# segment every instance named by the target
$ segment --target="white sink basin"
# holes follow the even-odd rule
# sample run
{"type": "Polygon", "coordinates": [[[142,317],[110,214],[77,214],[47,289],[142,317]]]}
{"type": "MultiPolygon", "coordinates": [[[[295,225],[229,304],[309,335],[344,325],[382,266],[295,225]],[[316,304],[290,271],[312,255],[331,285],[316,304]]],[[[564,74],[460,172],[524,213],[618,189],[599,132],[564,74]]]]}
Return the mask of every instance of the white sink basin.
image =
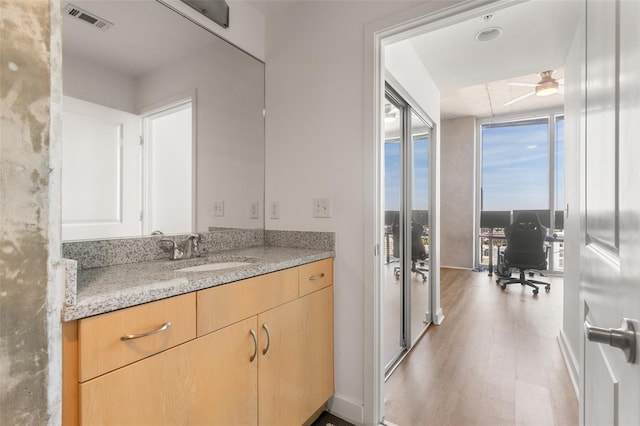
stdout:
{"type": "Polygon", "coordinates": [[[233,261],[231,262],[220,262],[201,265],[176,269],[177,272],[196,272],[213,271],[226,269],[243,266],[250,265],[253,263],[249,262],[243,262],[233,261]]]}

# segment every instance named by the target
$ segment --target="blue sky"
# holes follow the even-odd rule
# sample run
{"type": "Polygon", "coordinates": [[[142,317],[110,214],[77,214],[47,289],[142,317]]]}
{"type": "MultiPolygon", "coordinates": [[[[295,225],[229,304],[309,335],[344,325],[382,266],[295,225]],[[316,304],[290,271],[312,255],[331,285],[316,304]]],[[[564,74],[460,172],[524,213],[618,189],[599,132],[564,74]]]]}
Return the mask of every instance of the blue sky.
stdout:
{"type": "MultiPolygon", "coordinates": [[[[483,127],[482,132],[482,170],[483,210],[496,210],[549,209],[549,175],[548,124],[531,123],[500,127],[483,127]]],[[[564,202],[564,164],[563,121],[559,121],[556,130],[559,137],[556,173],[561,173],[558,177],[555,198],[561,207],[564,202]]]]}
{"type": "MultiPolygon", "coordinates": [[[[547,124],[533,123],[501,127],[484,127],[482,131],[483,145],[482,151],[483,159],[482,173],[483,203],[483,210],[500,210],[549,209],[548,180],[549,161],[547,124]]],[[[387,141],[384,145],[385,164],[384,201],[384,210],[398,210],[400,203],[400,143],[387,141]]],[[[427,137],[415,140],[414,151],[414,185],[413,210],[428,209],[428,153],[429,141],[427,137]]],[[[556,156],[556,189],[555,200],[556,208],[562,209],[564,204],[564,145],[563,141],[564,121],[560,120],[555,127],[558,141],[556,156]]]]}
{"type": "MultiPolygon", "coordinates": [[[[414,172],[413,202],[413,210],[424,210],[428,209],[428,196],[429,158],[428,154],[429,148],[429,141],[428,137],[414,139],[414,146],[413,150],[414,160],[413,168],[414,172]]],[[[384,144],[385,166],[385,179],[384,186],[385,190],[384,199],[384,210],[399,210],[400,200],[400,142],[395,142],[387,142],[384,144]]]]}

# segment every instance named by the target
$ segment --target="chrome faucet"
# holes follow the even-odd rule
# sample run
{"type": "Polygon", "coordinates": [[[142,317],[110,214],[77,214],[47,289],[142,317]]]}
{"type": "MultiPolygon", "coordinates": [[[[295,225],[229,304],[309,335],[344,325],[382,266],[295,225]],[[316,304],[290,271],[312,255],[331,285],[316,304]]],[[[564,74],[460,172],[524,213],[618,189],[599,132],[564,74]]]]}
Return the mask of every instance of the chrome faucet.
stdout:
{"type": "Polygon", "coordinates": [[[191,234],[183,241],[183,247],[184,257],[187,258],[196,257],[200,257],[200,253],[199,244],[201,240],[201,236],[198,234],[191,234]]]}
{"type": "Polygon", "coordinates": [[[173,240],[169,239],[162,239],[158,242],[161,243],[166,243],[170,244],[170,258],[171,260],[175,260],[182,259],[184,255],[184,253],[180,248],[178,244],[173,240]]]}
{"type": "Polygon", "coordinates": [[[170,260],[186,259],[194,257],[200,257],[200,251],[199,244],[201,240],[201,235],[193,233],[187,236],[185,240],[180,244],[173,240],[169,239],[161,239],[158,243],[166,243],[170,244],[170,260]]]}

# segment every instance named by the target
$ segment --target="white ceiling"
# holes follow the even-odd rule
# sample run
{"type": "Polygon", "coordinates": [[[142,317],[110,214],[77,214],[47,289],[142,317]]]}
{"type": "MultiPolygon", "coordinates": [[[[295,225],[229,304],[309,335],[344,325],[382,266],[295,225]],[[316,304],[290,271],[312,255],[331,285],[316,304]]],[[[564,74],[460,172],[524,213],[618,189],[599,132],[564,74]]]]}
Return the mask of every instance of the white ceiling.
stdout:
{"type": "Polygon", "coordinates": [[[496,11],[488,22],[480,16],[411,38],[410,42],[436,84],[442,92],[441,119],[467,116],[488,117],[505,114],[516,114],[526,111],[561,108],[563,104],[563,95],[553,95],[545,97],[532,96],[505,108],[504,103],[530,92],[531,88],[510,86],[508,82],[528,82],[535,83],[540,80],[538,73],[545,70],[556,70],[553,77],[563,78],[563,65],[578,22],[580,2],[572,1],[532,0],[496,11]],[[503,32],[501,37],[493,41],[479,42],[474,38],[478,32],[489,27],[500,27],[503,32]]]}

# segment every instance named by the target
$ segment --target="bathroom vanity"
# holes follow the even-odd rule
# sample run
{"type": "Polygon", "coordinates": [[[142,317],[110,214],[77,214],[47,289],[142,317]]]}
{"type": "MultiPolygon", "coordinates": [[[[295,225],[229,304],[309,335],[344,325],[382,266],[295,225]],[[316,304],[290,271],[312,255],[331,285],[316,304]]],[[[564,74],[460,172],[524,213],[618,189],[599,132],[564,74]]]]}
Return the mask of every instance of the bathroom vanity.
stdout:
{"type": "Polygon", "coordinates": [[[63,318],[63,425],[257,425],[302,425],[321,410],[333,393],[333,261],[336,240],[334,234],[264,230],[265,147],[264,142],[264,63],[205,30],[189,13],[177,13],[161,1],[102,2],[79,0],[63,10],[63,93],[62,230],[65,283],[63,318]],[[114,25],[107,33],[86,23],[80,13],[114,25]],[[196,233],[199,244],[182,251],[175,248],[196,233]],[[176,260],[183,252],[196,257],[176,260]]]}
{"type": "MultiPolygon", "coordinates": [[[[111,311],[85,317],[87,310],[68,308],[69,321],[64,323],[64,343],[63,424],[125,424],[290,425],[303,424],[322,410],[333,393],[333,251],[271,247],[255,247],[225,252],[226,257],[252,259],[249,265],[220,270],[179,272],[174,269],[155,271],[153,281],[145,283],[160,299],[129,307],[125,306],[139,299],[145,288],[137,286],[113,291],[113,298],[123,305],[108,305],[111,311]]],[[[147,268],[156,269],[168,261],[153,261],[99,268],[108,285],[114,285],[107,272],[111,268],[117,274],[124,267],[143,275],[147,268]]],[[[80,288],[76,306],[83,306],[85,296],[80,288]]],[[[79,270],[78,283],[82,285],[83,273],[79,270]]],[[[134,280],[136,273],[131,271],[127,280],[134,280]]],[[[198,263],[205,264],[209,259],[199,258],[198,263]]]]}

